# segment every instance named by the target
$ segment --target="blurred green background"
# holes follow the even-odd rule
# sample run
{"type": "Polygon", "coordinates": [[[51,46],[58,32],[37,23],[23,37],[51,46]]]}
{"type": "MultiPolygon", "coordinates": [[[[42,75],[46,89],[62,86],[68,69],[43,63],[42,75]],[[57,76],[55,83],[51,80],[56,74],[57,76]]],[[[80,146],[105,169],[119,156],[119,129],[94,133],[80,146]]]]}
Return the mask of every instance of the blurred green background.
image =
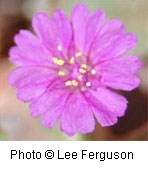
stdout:
{"type": "Polygon", "coordinates": [[[148,114],[147,105],[147,95],[148,87],[147,83],[148,65],[147,57],[148,59],[148,0],[85,0],[81,1],[75,0],[0,0],[0,140],[148,140],[148,127],[147,118],[148,114]],[[8,50],[13,44],[13,38],[20,28],[31,28],[31,20],[35,12],[40,11],[45,11],[52,15],[55,9],[64,9],[70,17],[70,12],[73,6],[79,2],[85,3],[92,11],[98,8],[102,8],[106,13],[108,19],[117,18],[125,23],[128,32],[133,32],[137,34],[139,42],[138,47],[131,53],[137,54],[144,62],[144,67],[139,75],[142,82],[140,88],[128,93],[123,93],[128,99],[130,103],[125,117],[119,119],[119,123],[113,127],[103,128],[97,124],[94,132],[88,135],[82,135],[78,134],[73,137],[69,137],[60,132],[58,124],[54,129],[47,129],[41,125],[40,119],[34,119],[30,116],[29,107],[28,105],[20,102],[16,99],[16,94],[15,89],[10,87],[7,81],[7,76],[14,67],[8,61],[8,50]]]}

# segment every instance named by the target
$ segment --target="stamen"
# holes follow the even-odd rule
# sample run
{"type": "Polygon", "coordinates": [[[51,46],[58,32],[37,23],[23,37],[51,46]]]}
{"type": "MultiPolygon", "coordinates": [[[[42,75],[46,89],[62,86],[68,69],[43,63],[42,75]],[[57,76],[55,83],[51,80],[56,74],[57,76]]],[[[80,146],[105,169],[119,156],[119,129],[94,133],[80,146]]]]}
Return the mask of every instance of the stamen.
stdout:
{"type": "Polygon", "coordinates": [[[81,67],[82,68],[87,69],[87,65],[86,64],[82,64],[81,67]]]}
{"type": "Polygon", "coordinates": [[[91,82],[86,82],[86,86],[89,87],[91,86],[91,82]]]}
{"type": "Polygon", "coordinates": [[[80,57],[84,54],[80,51],[78,52],[76,52],[75,55],[76,57],[80,57]]]}
{"type": "Polygon", "coordinates": [[[94,69],[92,69],[91,72],[92,75],[95,75],[96,74],[96,70],[94,69]]]}
{"type": "Polygon", "coordinates": [[[73,56],[70,60],[70,64],[74,64],[75,62],[74,58],[73,56]]]}
{"type": "Polygon", "coordinates": [[[60,45],[58,45],[57,48],[58,51],[62,51],[62,46],[60,45]]]}
{"type": "Polygon", "coordinates": [[[87,65],[86,64],[82,64],[80,69],[79,70],[80,73],[85,74],[87,72],[86,68],[87,70],[87,65]]]}
{"type": "Polygon", "coordinates": [[[70,80],[68,81],[66,81],[65,84],[66,86],[70,86],[72,84],[70,80]]]}
{"type": "Polygon", "coordinates": [[[72,80],[70,80],[64,83],[66,84],[64,85],[68,86],[72,86],[72,85],[76,87],[77,85],[78,87],[78,82],[75,80],[70,81],[72,80]]]}
{"type": "Polygon", "coordinates": [[[83,78],[80,74],[77,78],[78,78],[78,80],[82,81],[82,77],[83,78]]]}
{"type": "Polygon", "coordinates": [[[79,71],[80,73],[84,74],[88,71],[82,68],[80,68],[79,71]]]}
{"type": "Polygon", "coordinates": [[[74,86],[78,86],[78,82],[76,80],[72,80],[72,85],[74,86]]]}
{"type": "Polygon", "coordinates": [[[65,72],[60,70],[58,73],[59,76],[65,76],[65,72]]]}
{"type": "Polygon", "coordinates": [[[53,60],[54,63],[61,66],[65,64],[65,61],[61,59],[54,57],[53,60]]]}

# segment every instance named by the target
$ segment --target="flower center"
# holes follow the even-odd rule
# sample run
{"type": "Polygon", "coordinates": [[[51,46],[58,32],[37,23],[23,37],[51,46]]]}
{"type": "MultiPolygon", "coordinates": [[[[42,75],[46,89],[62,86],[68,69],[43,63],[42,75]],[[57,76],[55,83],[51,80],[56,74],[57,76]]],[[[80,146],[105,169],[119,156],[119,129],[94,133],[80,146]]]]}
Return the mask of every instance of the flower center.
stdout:
{"type": "Polygon", "coordinates": [[[67,60],[61,59],[62,58],[53,57],[53,61],[57,66],[58,71],[57,74],[63,81],[65,86],[68,87],[76,89],[78,88],[82,90],[85,90],[91,87],[92,87],[92,81],[96,74],[96,70],[89,64],[87,64],[87,59],[85,55],[82,52],[78,51],[79,52],[75,52],[74,56],[73,56],[67,60]]]}

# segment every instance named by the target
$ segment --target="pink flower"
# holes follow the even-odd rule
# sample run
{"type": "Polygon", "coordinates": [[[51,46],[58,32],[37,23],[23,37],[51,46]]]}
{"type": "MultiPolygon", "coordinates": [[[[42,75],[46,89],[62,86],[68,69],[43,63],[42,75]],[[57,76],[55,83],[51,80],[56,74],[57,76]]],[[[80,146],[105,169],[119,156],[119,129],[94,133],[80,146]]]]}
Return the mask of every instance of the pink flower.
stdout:
{"type": "Polygon", "coordinates": [[[82,4],[78,4],[73,8],[70,22],[67,18],[65,12],[60,10],[55,12],[53,17],[49,17],[45,12],[39,12],[34,16],[32,24],[35,34],[25,30],[21,30],[15,37],[16,46],[12,47],[10,51],[10,61],[18,66],[13,72],[10,77],[10,84],[14,86],[18,89],[17,97],[24,102],[30,102],[30,108],[33,117],[41,116],[42,125],[52,128],[60,120],[60,126],[62,131],[71,136],[78,132],[85,134],[93,131],[95,127],[95,117],[102,126],[109,126],[117,123],[117,118],[123,116],[127,107],[127,99],[111,90],[116,89],[130,91],[139,86],[140,82],[136,75],[143,65],[136,55],[126,55],[126,53],[135,47],[137,43],[137,36],[131,33],[126,33],[124,24],[118,20],[106,20],[104,11],[99,9],[91,15],[88,8],[82,4]]]}

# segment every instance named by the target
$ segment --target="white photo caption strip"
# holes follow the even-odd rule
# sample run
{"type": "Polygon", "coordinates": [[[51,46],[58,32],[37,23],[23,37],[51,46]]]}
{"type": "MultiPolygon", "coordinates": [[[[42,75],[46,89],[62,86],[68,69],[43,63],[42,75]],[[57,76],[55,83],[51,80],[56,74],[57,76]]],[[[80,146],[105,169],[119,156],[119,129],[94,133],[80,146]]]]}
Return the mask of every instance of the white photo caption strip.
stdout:
{"type": "Polygon", "coordinates": [[[65,168],[73,173],[82,171],[86,173],[91,171],[95,173],[99,171],[108,172],[111,170],[114,170],[114,173],[118,172],[122,173],[123,172],[137,172],[137,170],[141,170],[141,172],[145,172],[148,158],[147,142],[90,142],[75,142],[77,141],[71,142],[54,142],[50,141],[48,142],[44,141],[32,142],[28,142],[0,142],[0,159],[1,167],[1,171],[6,172],[12,172],[13,169],[16,173],[21,171],[23,166],[23,171],[28,172],[42,171],[46,171],[50,166],[50,171],[59,172],[57,171],[62,171],[66,172],[65,168]]]}

